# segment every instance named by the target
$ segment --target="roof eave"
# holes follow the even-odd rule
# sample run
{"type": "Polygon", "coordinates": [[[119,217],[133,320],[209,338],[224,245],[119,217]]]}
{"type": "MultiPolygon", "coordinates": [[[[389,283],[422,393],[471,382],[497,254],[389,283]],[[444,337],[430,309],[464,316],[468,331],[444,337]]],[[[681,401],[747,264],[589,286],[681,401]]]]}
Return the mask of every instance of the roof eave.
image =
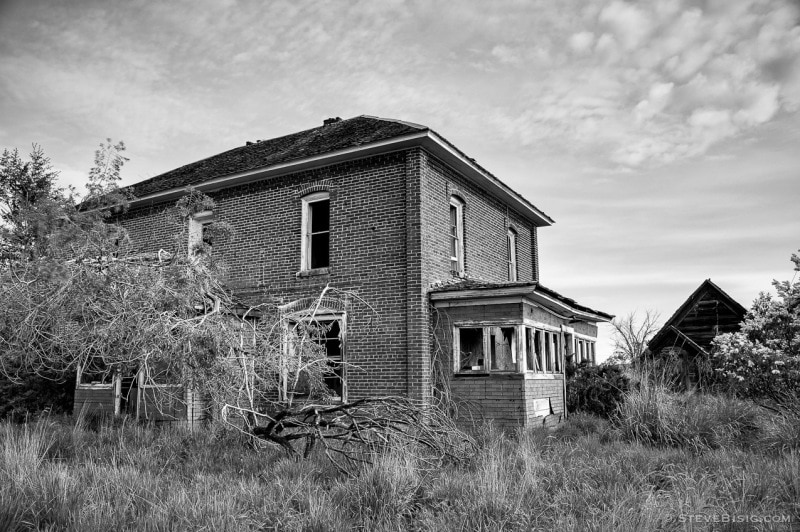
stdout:
{"type": "MultiPolygon", "coordinates": [[[[452,147],[438,135],[429,130],[425,130],[355,147],[325,153],[241,172],[221,176],[193,185],[196,189],[207,193],[234,186],[238,186],[262,180],[371,156],[405,150],[414,147],[420,146],[429,151],[444,162],[462,173],[466,178],[508,204],[536,226],[548,226],[555,222],[551,218],[531,204],[521,196],[452,147]]],[[[153,204],[176,199],[183,195],[186,187],[178,187],[146,195],[129,201],[131,207],[153,204]]]]}
{"type": "Polygon", "coordinates": [[[598,312],[590,312],[586,310],[576,308],[564,302],[554,298],[537,290],[535,284],[524,286],[505,287],[477,289],[453,290],[429,293],[432,305],[437,306],[437,302],[447,302],[460,300],[481,299],[520,296],[525,298],[532,302],[570,318],[594,323],[611,321],[613,316],[598,312]]]}

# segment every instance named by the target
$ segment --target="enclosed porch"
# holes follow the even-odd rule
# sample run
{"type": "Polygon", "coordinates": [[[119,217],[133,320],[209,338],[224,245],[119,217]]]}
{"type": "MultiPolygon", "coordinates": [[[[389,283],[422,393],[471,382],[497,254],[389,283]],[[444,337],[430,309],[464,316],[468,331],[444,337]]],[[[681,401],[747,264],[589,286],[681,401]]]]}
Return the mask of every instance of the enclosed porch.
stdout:
{"type": "Polygon", "coordinates": [[[490,421],[503,428],[540,425],[553,426],[565,418],[566,381],[563,374],[566,366],[582,362],[595,363],[596,356],[597,323],[613,319],[611,315],[585,307],[536,283],[485,283],[469,280],[434,288],[429,297],[434,308],[435,347],[447,368],[449,391],[457,406],[459,422],[490,421]]]}

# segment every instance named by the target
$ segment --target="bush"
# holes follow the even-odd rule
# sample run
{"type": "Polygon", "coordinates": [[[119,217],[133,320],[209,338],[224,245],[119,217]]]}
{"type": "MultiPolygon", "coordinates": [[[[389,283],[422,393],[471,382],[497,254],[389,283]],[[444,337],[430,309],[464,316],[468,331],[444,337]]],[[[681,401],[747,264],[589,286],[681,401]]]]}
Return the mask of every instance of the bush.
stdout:
{"type": "Polygon", "coordinates": [[[630,382],[620,366],[609,364],[604,364],[597,366],[590,366],[581,364],[572,373],[567,375],[567,406],[569,412],[584,412],[605,418],[609,418],[623,400],[630,387],[630,382]]]}
{"type": "Polygon", "coordinates": [[[21,422],[44,411],[54,414],[63,414],[72,412],[75,386],[75,375],[73,373],[66,376],[53,376],[49,378],[33,375],[25,376],[20,383],[13,382],[0,373],[0,420],[6,420],[21,422]]]}

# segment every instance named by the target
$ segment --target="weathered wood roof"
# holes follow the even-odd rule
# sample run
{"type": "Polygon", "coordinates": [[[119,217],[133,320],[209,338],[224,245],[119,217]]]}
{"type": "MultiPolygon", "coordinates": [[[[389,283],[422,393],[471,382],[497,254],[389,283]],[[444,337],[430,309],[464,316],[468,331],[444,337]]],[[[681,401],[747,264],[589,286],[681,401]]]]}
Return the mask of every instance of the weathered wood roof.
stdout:
{"type": "Polygon", "coordinates": [[[651,339],[648,346],[651,352],[656,353],[665,347],[686,342],[696,350],[708,351],[715,336],[723,333],[737,331],[747,310],[708,278],[700,285],[666,322],[659,332],[651,339]]]}

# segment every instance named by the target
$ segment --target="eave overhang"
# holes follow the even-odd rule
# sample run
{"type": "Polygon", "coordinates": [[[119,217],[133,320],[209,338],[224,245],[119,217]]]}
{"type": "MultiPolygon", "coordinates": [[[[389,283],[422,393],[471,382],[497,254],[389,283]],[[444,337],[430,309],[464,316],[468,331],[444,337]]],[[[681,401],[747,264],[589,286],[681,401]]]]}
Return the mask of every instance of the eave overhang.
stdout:
{"type": "Polygon", "coordinates": [[[615,316],[585,308],[578,308],[551,295],[549,290],[540,288],[534,283],[529,285],[480,289],[474,289],[435,291],[430,292],[430,299],[433,306],[439,308],[470,303],[477,305],[503,303],[514,300],[522,302],[527,302],[545,309],[563,318],[595,323],[602,322],[610,322],[615,316]]]}
{"type": "MultiPolygon", "coordinates": [[[[462,174],[469,180],[513,208],[535,226],[540,227],[552,225],[554,220],[488,172],[482,168],[433,131],[426,130],[350,148],[330,152],[255,169],[216,177],[195,185],[197,190],[207,193],[312,169],[417,147],[421,147],[462,174]]],[[[172,200],[176,200],[185,194],[185,186],[145,195],[128,202],[131,207],[150,205],[172,200]]]]}

